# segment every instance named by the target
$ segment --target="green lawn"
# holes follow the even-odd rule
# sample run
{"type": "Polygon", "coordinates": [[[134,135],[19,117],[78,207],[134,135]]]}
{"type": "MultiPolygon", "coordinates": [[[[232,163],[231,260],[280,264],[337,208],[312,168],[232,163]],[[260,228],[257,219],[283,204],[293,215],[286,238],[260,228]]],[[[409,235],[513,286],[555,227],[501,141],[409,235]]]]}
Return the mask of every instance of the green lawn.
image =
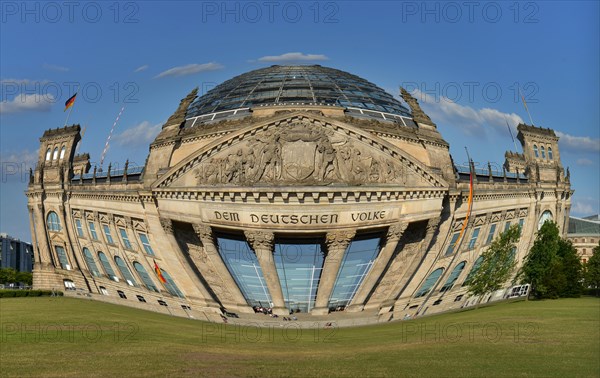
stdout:
{"type": "Polygon", "coordinates": [[[107,376],[205,376],[210,377],[233,376],[305,376],[463,376],[514,377],[521,376],[600,377],[600,299],[590,298],[507,303],[456,313],[366,327],[337,329],[297,330],[287,323],[288,328],[262,329],[199,322],[104,303],[72,298],[8,298],[0,299],[1,342],[0,347],[0,376],[71,376],[76,377],[107,376]]]}

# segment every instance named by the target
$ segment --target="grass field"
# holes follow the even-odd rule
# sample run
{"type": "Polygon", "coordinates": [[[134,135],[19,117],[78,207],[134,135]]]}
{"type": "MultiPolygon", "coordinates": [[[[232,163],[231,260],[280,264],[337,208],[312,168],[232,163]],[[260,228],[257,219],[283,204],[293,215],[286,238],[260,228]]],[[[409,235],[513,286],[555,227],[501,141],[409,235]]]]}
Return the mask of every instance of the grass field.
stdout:
{"type": "Polygon", "coordinates": [[[600,377],[600,299],[590,297],[547,301],[505,303],[473,310],[375,326],[338,329],[298,330],[290,323],[284,323],[286,328],[258,328],[206,323],[97,302],[71,298],[8,298],[0,299],[1,342],[0,347],[0,376],[68,376],[77,377],[108,376],[205,376],[302,377],[325,376],[469,376],[516,377],[523,376],[600,377]]]}

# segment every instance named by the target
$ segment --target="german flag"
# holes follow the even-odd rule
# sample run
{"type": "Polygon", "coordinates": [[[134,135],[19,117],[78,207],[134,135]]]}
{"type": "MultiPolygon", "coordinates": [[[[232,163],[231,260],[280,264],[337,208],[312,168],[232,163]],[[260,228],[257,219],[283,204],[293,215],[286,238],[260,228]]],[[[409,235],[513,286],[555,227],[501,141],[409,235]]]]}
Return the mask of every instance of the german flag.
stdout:
{"type": "Polygon", "coordinates": [[[155,260],[153,260],[154,262],[154,268],[157,275],[160,281],[164,284],[167,282],[163,275],[162,274],[161,270],[157,264],[155,260]]]}
{"type": "Polygon", "coordinates": [[[68,99],[65,103],[65,107],[64,111],[65,111],[71,107],[72,107],[75,101],[75,99],[77,95],[77,93],[76,92],[73,96],[68,99]]]}

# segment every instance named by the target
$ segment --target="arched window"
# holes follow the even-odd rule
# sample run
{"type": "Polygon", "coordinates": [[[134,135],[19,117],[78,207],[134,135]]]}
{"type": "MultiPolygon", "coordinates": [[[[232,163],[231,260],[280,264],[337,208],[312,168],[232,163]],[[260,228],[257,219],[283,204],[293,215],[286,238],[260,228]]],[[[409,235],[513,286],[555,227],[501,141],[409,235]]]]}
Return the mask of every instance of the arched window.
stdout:
{"type": "Polygon", "coordinates": [[[474,263],[472,268],[464,282],[462,286],[470,285],[469,284],[469,282],[475,273],[476,273],[480,266],[483,260],[483,256],[481,256],[477,258],[477,259],[474,263]]]}
{"type": "Polygon", "coordinates": [[[553,216],[551,211],[547,210],[545,211],[544,211],[540,217],[538,224],[538,230],[541,229],[541,228],[546,221],[551,221],[553,220],[553,216]]]}
{"type": "Polygon", "coordinates": [[[535,158],[539,158],[538,148],[537,145],[534,144],[533,147],[535,158]]]}
{"type": "Polygon", "coordinates": [[[171,277],[165,270],[161,269],[160,268],[163,277],[165,278],[166,282],[164,285],[166,288],[172,295],[180,297],[180,298],[184,298],[184,296],[180,290],[178,288],[171,277]]]}
{"type": "Polygon", "coordinates": [[[133,265],[138,274],[141,278],[146,287],[150,290],[157,292],[159,292],[158,288],[156,287],[147,272],[141,264],[137,262],[134,262],[133,265]]]}
{"type": "Polygon", "coordinates": [[[548,156],[549,160],[553,160],[553,154],[552,147],[548,147],[548,156]]]}
{"type": "Polygon", "coordinates": [[[63,159],[66,151],[66,147],[64,146],[62,146],[60,153],[60,157],[58,158],[63,159]]]}
{"type": "Polygon", "coordinates": [[[465,260],[455,267],[445,283],[440,290],[440,292],[443,292],[451,289],[455,282],[457,280],[460,275],[466,264],[465,260]]]}
{"type": "Polygon", "coordinates": [[[89,269],[93,276],[98,277],[102,276],[101,275],[99,271],[91,253],[88,248],[83,247],[83,250],[84,256],[89,269]]]}
{"type": "Polygon", "coordinates": [[[539,147],[541,148],[541,155],[542,159],[545,159],[546,157],[545,151],[545,147],[543,146],[539,147]]]}
{"type": "Polygon", "coordinates": [[[136,285],[136,282],[133,277],[131,273],[127,267],[124,261],[124,260],[117,256],[114,257],[116,258],[114,258],[118,268],[125,279],[129,285],[134,286],[136,285]]]}
{"type": "Polygon", "coordinates": [[[61,230],[61,228],[60,221],[58,215],[54,212],[52,211],[48,214],[47,219],[47,226],[49,231],[55,231],[57,232],[61,230]]]}
{"type": "Polygon", "coordinates": [[[111,279],[116,281],[118,280],[110,264],[108,259],[104,253],[102,252],[98,252],[98,256],[100,261],[107,276],[111,279]]]}
{"type": "Polygon", "coordinates": [[[416,298],[418,298],[427,295],[431,289],[435,284],[438,280],[442,274],[444,270],[444,268],[438,268],[428,276],[424,283],[422,285],[420,289],[416,292],[415,297],[416,298]]]}
{"type": "Polygon", "coordinates": [[[58,157],[58,147],[56,147],[53,152],[53,160],[56,160],[58,157]]]}
{"type": "Polygon", "coordinates": [[[45,159],[47,161],[49,161],[51,157],[51,148],[48,148],[46,152],[45,159]]]}

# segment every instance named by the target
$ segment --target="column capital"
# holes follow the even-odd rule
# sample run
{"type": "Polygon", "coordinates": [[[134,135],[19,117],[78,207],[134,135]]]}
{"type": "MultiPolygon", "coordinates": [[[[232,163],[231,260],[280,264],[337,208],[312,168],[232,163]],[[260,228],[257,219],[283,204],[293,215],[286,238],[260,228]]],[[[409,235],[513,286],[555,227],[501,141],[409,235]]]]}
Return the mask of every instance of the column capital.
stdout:
{"type": "Polygon", "coordinates": [[[426,227],[426,231],[428,234],[434,232],[437,228],[441,220],[441,217],[437,216],[439,217],[436,217],[429,219],[426,227]]]}
{"type": "Polygon", "coordinates": [[[387,242],[395,242],[399,240],[401,238],[409,224],[408,222],[398,222],[398,223],[390,225],[387,232],[387,242]]]}
{"type": "Polygon", "coordinates": [[[255,249],[271,249],[273,245],[274,237],[274,232],[258,231],[245,231],[244,233],[246,238],[251,245],[255,249]]]}
{"type": "Polygon", "coordinates": [[[173,233],[173,224],[171,219],[160,217],[162,218],[159,218],[161,226],[166,233],[171,234],[173,233]]]}
{"type": "Polygon", "coordinates": [[[325,242],[328,248],[328,250],[341,248],[345,248],[350,241],[351,241],[354,236],[356,232],[353,230],[349,231],[329,232],[326,234],[326,238],[325,242]]]}
{"type": "Polygon", "coordinates": [[[195,231],[197,235],[201,240],[204,239],[212,239],[213,235],[211,226],[204,224],[193,224],[194,231],[195,231]]]}

